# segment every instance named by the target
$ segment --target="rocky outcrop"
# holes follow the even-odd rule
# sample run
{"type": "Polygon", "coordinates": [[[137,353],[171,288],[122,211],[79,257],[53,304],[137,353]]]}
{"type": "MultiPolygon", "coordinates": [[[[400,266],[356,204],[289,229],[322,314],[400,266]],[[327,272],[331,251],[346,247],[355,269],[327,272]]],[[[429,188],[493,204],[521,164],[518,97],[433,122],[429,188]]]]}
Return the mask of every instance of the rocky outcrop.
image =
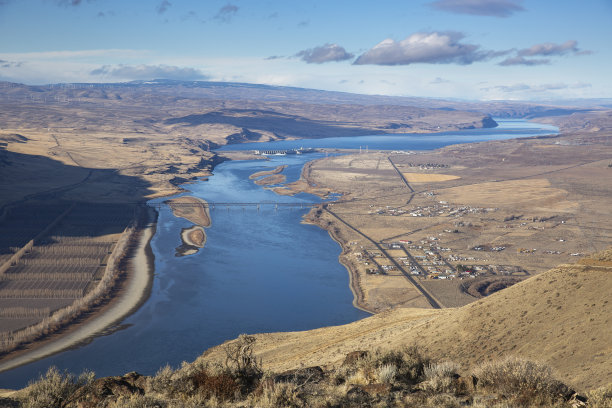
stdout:
{"type": "Polygon", "coordinates": [[[131,372],[122,376],[108,377],[97,379],[92,383],[77,390],[64,407],[69,408],[93,408],[101,406],[109,400],[116,400],[122,397],[129,398],[135,394],[144,395],[146,391],[147,377],[141,375],[136,372],[131,372]]]}

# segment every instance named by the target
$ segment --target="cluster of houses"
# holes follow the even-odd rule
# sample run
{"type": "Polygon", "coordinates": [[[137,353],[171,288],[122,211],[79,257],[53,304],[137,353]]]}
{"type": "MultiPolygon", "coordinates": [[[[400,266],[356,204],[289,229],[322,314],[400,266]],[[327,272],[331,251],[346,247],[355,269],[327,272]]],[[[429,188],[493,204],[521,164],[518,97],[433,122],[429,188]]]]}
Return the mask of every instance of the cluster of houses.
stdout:
{"type": "MultiPolygon", "coordinates": [[[[405,214],[407,211],[403,209],[395,207],[389,206],[383,207],[385,208],[380,207],[373,209],[368,212],[368,214],[387,215],[397,216],[405,214]]],[[[370,204],[370,208],[374,208],[374,206],[370,204]]]]}
{"type": "MultiPolygon", "coordinates": [[[[513,265],[487,265],[485,259],[479,259],[467,255],[453,254],[451,248],[441,246],[439,236],[428,236],[415,242],[403,239],[388,243],[382,244],[384,250],[374,249],[366,249],[362,246],[360,251],[354,253],[358,261],[365,265],[367,274],[387,274],[397,270],[395,263],[408,273],[422,279],[469,279],[484,275],[506,275],[529,274],[523,268],[513,265]],[[388,260],[383,252],[392,257],[394,262],[388,260]]],[[[507,249],[507,245],[496,245],[484,244],[471,247],[473,251],[494,252],[500,252],[507,249]]],[[[534,253],[537,249],[519,248],[518,251],[522,253],[534,253]]],[[[494,211],[497,209],[473,208],[466,207],[474,211],[494,211]]],[[[559,251],[543,251],[548,254],[559,254],[559,251]]],[[[439,205],[430,207],[443,208],[444,202],[439,205]]],[[[384,210],[397,210],[392,207],[384,210]]],[[[444,232],[454,232],[449,229],[444,232]]],[[[357,245],[355,241],[350,245],[357,245]]]]}
{"type": "Polygon", "coordinates": [[[438,203],[428,206],[420,206],[407,210],[400,207],[387,206],[383,207],[377,207],[373,205],[370,205],[371,210],[368,211],[368,214],[386,215],[397,216],[407,214],[414,217],[432,217],[439,216],[460,217],[469,214],[479,214],[497,211],[497,208],[485,208],[466,206],[466,205],[457,207],[450,205],[445,201],[439,201],[438,203]]]}
{"type": "Polygon", "coordinates": [[[451,205],[444,201],[439,201],[438,203],[428,206],[420,206],[413,209],[409,212],[409,215],[415,217],[428,217],[441,216],[460,217],[469,214],[479,214],[497,211],[497,208],[487,208],[473,207],[465,205],[457,207],[451,205]]]}
{"type": "Polygon", "coordinates": [[[434,163],[420,163],[422,164],[414,163],[406,163],[401,165],[404,167],[418,168],[424,170],[434,169],[439,168],[449,168],[450,166],[446,164],[434,163]]]}
{"type": "Polygon", "coordinates": [[[506,246],[502,245],[497,246],[483,245],[479,245],[477,246],[472,247],[472,250],[478,251],[482,251],[499,252],[506,250],[506,246]]]}

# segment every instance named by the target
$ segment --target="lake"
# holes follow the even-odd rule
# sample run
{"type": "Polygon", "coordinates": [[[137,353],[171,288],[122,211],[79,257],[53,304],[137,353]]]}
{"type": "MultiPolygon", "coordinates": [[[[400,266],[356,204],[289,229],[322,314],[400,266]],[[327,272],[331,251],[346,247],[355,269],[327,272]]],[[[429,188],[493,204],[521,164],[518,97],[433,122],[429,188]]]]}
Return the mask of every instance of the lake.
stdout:
{"type": "Polygon", "coordinates": [[[475,129],[429,134],[399,134],[328,138],[320,139],[308,139],[234,144],[223,146],[219,150],[224,151],[247,150],[275,150],[296,149],[301,147],[308,148],[366,149],[379,150],[430,150],[453,144],[478,142],[492,140],[501,140],[522,137],[540,136],[558,133],[558,129],[554,126],[529,122],[519,119],[495,119],[499,124],[497,128],[475,129]]]}

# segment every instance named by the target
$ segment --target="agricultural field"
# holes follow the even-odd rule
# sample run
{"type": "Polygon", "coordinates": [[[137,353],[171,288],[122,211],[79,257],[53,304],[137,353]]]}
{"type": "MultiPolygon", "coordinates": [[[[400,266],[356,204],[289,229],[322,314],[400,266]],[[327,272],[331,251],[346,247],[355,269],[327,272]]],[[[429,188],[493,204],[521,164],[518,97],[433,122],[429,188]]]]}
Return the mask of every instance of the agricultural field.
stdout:
{"type": "Polygon", "coordinates": [[[13,333],[34,325],[46,319],[55,311],[73,306],[99,285],[105,273],[109,259],[123,231],[134,218],[136,209],[135,205],[115,204],[66,203],[47,205],[39,202],[5,210],[4,219],[0,225],[3,260],[0,276],[0,336],[2,348],[10,346],[13,333]],[[21,234],[10,234],[14,230],[19,230],[21,234]]]}

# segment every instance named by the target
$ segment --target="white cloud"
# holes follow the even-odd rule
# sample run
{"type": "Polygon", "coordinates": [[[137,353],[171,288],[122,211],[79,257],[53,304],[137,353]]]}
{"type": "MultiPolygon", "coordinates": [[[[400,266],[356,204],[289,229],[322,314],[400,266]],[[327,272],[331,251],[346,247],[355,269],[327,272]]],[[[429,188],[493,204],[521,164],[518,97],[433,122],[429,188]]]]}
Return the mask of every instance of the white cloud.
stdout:
{"type": "Polygon", "coordinates": [[[531,66],[548,64],[552,61],[548,58],[543,58],[539,59],[535,58],[524,58],[527,57],[533,57],[540,56],[549,57],[560,56],[569,54],[576,55],[584,55],[591,54],[593,51],[582,50],[577,47],[577,41],[573,40],[569,40],[561,44],[557,44],[549,42],[536,44],[528,48],[522,49],[517,51],[515,56],[506,59],[498,64],[502,66],[521,65],[531,66]]]}
{"type": "Polygon", "coordinates": [[[536,85],[528,85],[523,83],[519,83],[511,85],[504,85],[493,87],[496,89],[508,93],[518,92],[522,92],[527,91],[531,93],[540,93],[545,92],[572,89],[577,89],[590,88],[592,85],[588,83],[584,83],[582,82],[573,84],[569,84],[561,82],[555,83],[547,83],[536,85]]]}
{"type": "Polygon", "coordinates": [[[159,65],[147,65],[143,64],[137,65],[126,65],[120,64],[118,65],[104,65],[91,71],[90,74],[96,76],[101,76],[105,78],[127,80],[144,79],[142,80],[155,79],[195,80],[200,80],[207,79],[207,76],[198,69],[187,67],[170,66],[161,64],[159,65]]]}
{"type": "Polygon", "coordinates": [[[451,63],[464,65],[488,59],[497,54],[489,51],[479,51],[479,45],[462,43],[463,34],[455,32],[419,32],[413,34],[401,41],[395,41],[391,39],[386,39],[364,53],[354,63],[358,65],[370,64],[383,65],[406,65],[416,63],[447,64],[451,63]]]}
{"type": "MultiPolygon", "coordinates": [[[[569,40],[561,44],[557,44],[549,42],[534,45],[529,48],[517,51],[519,56],[546,56],[557,55],[555,56],[564,55],[569,53],[576,54],[585,53],[585,51],[581,51],[577,46],[577,41],[573,40],[569,40]]],[[[590,53],[590,51],[586,51],[586,53],[590,53]]]]}
{"type": "Polygon", "coordinates": [[[512,57],[509,57],[497,64],[502,66],[521,65],[532,66],[535,65],[543,65],[551,63],[549,59],[527,59],[522,56],[516,56],[512,57]]]}
{"type": "Polygon", "coordinates": [[[355,56],[354,55],[346,51],[343,47],[336,44],[330,44],[328,43],[323,45],[301,51],[295,55],[308,63],[314,63],[319,64],[327,62],[336,62],[351,59],[355,56]]]}

